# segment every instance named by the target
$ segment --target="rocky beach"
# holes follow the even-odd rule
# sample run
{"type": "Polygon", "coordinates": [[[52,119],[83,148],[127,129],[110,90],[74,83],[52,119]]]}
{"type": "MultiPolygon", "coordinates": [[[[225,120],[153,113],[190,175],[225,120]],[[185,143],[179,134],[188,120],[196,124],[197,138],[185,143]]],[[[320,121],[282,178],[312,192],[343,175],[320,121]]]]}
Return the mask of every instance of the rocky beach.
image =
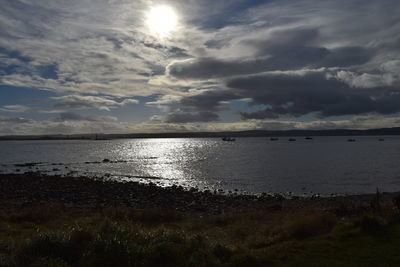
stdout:
{"type": "Polygon", "coordinates": [[[165,187],[160,187],[154,184],[144,184],[136,182],[119,182],[83,177],[61,176],[55,175],[51,176],[39,173],[32,172],[23,174],[6,174],[0,175],[0,202],[2,206],[23,206],[41,203],[53,203],[62,204],[69,207],[75,207],[94,208],[114,205],[140,209],[167,209],[185,212],[195,212],[217,214],[229,212],[258,211],[274,211],[288,209],[315,209],[332,212],[341,215],[354,215],[371,210],[380,205],[384,206],[391,205],[398,193],[385,193],[343,196],[321,197],[317,195],[306,197],[289,197],[277,194],[242,195],[234,192],[212,191],[200,191],[194,188],[187,189],[179,186],[165,187]]]}

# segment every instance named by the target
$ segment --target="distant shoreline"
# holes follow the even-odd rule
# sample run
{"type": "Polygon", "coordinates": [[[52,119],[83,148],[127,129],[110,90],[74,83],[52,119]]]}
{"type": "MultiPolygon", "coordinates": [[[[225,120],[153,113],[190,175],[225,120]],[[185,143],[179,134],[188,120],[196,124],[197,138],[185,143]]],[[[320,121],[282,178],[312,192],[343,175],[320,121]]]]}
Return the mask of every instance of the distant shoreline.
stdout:
{"type": "Polygon", "coordinates": [[[62,135],[24,135],[0,136],[0,141],[23,140],[98,140],[121,139],[138,138],[136,139],[145,138],[211,138],[234,137],[289,137],[289,136],[293,137],[297,136],[299,137],[314,136],[387,136],[400,135],[400,127],[396,127],[394,128],[389,128],[360,130],[339,129],[331,130],[290,130],[278,131],[256,130],[229,132],[183,132],[179,133],[175,132],[169,133],[148,133],[126,134],[108,134],[98,133],[84,134],[62,135]]]}
{"type": "MultiPolygon", "coordinates": [[[[289,209],[316,209],[348,215],[365,212],[373,208],[376,198],[375,194],[327,197],[295,197],[291,199],[286,199],[280,195],[262,195],[218,194],[208,191],[198,191],[194,188],[186,189],[176,186],[164,188],[151,184],[142,184],[135,182],[125,182],[127,183],[95,180],[85,177],[72,177],[52,176],[35,173],[25,174],[0,174],[0,204],[8,206],[24,206],[39,203],[51,204],[56,203],[74,207],[95,208],[110,205],[124,206],[141,209],[170,209],[185,212],[196,212],[216,214],[228,212],[249,211],[265,211],[289,209]]],[[[379,198],[382,205],[388,205],[400,193],[380,193],[379,198]]]]}

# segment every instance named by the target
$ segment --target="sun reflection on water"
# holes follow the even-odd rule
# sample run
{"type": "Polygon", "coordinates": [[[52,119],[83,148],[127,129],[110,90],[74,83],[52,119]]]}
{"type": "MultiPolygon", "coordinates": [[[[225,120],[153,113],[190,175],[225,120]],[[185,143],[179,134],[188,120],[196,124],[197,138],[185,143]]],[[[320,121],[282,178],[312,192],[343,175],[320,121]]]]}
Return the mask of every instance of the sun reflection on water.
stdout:
{"type": "Polygon", "coordinates": [[[120,157],[128,158],[132,160],[130,166],[138,176],[142,176],[147,182],[151,182],[159,184],[163,186],[177,185],[192,186],[196,186],[200,183],[194,179],[193,174],[189,172],[190,168],[189,166],[198,160],[197,155],[195,151],[199,150],[204,144],[200,142],[190,142],[186,139],[144,139],[139,142],[138,141],[124,143],[119,149],[120,157]]]}

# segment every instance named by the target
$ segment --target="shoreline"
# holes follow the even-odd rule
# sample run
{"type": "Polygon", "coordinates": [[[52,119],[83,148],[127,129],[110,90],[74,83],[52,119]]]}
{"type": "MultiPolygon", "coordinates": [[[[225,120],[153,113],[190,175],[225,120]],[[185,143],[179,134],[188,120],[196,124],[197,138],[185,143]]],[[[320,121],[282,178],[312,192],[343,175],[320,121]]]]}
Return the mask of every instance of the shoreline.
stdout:
{"type": "Polygon", "coordinates": [[[138,133],[122,134],[100,133],[76,134],[69,135],[59,134],[37,135],[8,135],[0,136],[0,141],[34,140],[104,140],[141,138],[221,138],[229,136],[238,138],[253,137],[272,137],[277,136],[288,137],[325,136],[393,136],[400,135],[400,127],[394,127],[390,128],[380,128],[360,130],[351,129],[317,130],[266,130],[255,130],[211,132],[176,132],[154,133],[138,133]]]}
{"type": "Polygon", "coordinates": [[[314,209],[332,212],[339,215],[355,215],[372,210],[376,205],[386,206],[392,204],[395,197],[399,196],[400,192],[386,193],[378,193],[379,200],[377,204],[377,194],[369,194],[323,197],[316,196],[287,198],[278,194],[271,195],[263,194],[259,195],[229,194],[220,194],[209,191],[199,191],[195,188],[187,189],[179,186],[165,187],[160,187],[154,184],[144,184],[136,182],[120,182],[95,180],[85,176],[75,177],[69,176],[47,175],[39,173],[26,173],[24,174],[0,174],[0,204],[8,206],[22,206],[53,203],[62,204],[68,207],[89,208],[95,208],[107,206],[123,206],[138,209],[168,209],[182,212],[219,214],[229,212],[262,211],[271,211],[305,209],[314,209]]]}

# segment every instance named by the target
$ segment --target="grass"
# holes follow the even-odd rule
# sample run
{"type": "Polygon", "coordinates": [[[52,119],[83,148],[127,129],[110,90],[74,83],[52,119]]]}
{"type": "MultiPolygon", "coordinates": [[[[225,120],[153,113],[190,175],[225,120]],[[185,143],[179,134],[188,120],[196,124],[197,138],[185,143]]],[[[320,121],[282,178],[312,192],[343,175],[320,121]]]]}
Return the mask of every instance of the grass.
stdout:
{"type": "Polygon", "coordinates": [[[85,209],[67,208],[61,205],[38,205],[22,208],[9,208],[3,207],[0,211],[0,266],[80,266],[166,266],[241,266],[397,266],[400,261],[400,222],[398,213],[389,206],[378,213],[368,213],[350,218],[342,218],[330,213],[316,210],[288,210],[269,212],[232,213],[219,215],[187,214],[165,210],[136,210],[119,207],[96,209],[85,209]]]}

